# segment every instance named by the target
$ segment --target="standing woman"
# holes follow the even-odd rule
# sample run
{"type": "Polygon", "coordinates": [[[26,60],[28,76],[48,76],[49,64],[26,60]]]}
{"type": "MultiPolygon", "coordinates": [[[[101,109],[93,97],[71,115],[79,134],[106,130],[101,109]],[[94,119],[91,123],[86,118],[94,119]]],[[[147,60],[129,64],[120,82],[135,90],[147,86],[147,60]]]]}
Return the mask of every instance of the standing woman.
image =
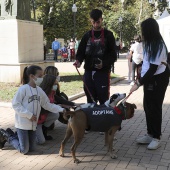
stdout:
{"type": "Polygon", "coordinates": [[[168,56],[167,48],[161,35],[159,31],[159,27],[158,24],[155,19],[151,18],[149,18],[142,22],[141,27],[142,34],[144,39],[143,44],[144,55],[142,69],[141,74],[141,78],[136,84],[131,87],[130,93],[136,90],[140,87],[138,86],[144,85],[144,98],[143,103],[144,109],[146,116],[147,131],[147,135],[144,136],[137,139],[137,143],[144,144],[150,144],[146,147],[153,150],[156,149],[160,147],[161,134],[162,116],[162,107],[165,94],[169,81],[168,67],[162,62],[167,63],[167,54],[168,56]]]}
{"type": "Polygon", "coordinates": [[[130,85],[134,85],[135,83],[135,70],[136,70],[138,65],[141,64],[141,63],[143,59],[143,49],[141,40],[141,36],[139,35],[137,35],[134,37],[135,43],[131,45],[130,51],[130,55],[132,58],[132,83],[131,81],[130,85]]]}

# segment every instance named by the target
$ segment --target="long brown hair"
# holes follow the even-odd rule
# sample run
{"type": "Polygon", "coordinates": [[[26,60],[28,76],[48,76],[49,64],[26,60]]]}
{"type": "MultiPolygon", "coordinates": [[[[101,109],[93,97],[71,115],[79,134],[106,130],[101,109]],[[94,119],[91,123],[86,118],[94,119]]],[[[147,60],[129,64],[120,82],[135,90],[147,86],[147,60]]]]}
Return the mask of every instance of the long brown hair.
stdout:
{"type": "Polygon", "coordinates": [[[56,77],[52,75],[46,75],[43,77],[43,81],[40,85],[40,86],[42,89],[47,95],[48,96],[51,92],[53,86],[56,80],[56,77]]]}
{"type": "Polygon", "coordinates": [[[49,75],[57,76],[58,72],[58,69],[56,67],[52,66],[50,66],[46,67],[46,69],[44,71],[44,75],[48,74],[49,75]]]}
{"type": "MultiPolygon", "coordinates": [[[[49,66],[45,68],[47,69],[44,70],[44,75],[52,75],[57,77],[59,74],[58,69],[55,67],[53,66],[49,66]]],[[[58,90],[60,90],[60,86],[58,82],[57,84],[58,86],[58,90]]]]}

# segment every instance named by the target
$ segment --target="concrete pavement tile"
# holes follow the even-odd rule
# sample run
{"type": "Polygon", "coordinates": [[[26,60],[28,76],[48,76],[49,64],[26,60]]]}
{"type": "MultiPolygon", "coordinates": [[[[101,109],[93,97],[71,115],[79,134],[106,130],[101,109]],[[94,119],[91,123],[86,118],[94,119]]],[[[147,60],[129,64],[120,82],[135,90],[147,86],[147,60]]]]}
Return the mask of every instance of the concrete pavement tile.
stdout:
{"type": "Polygon", "coordinates": [[[118,163],[110,163],[106,166],[105,170],[113,170],[117,167],[118,163]]]}
{"type": "Polygon", "coordinates": [[[130,160],[129,165],[133,166],[137,166],[139,163],[141,159],[136,159],[134,158],[130,160]]]}
{"type": "Polygon", "coordinates": [[[149,169],[147,168],[152,169],[157,169],[157,167],[159,166],[150,164],[144,163],[139,163],[138,165],[139,167],[143,167],[149,169]]]}
{"type": "Polygon", "coordinates": [[[170,163],[165,162],[162,162],[150,161],[149,164],[153,164],[159,166],[167,166],[168,168],[169,164],[170,163]]]}
{"type": "Polygon", "coordinates": [[[162,162],[169,163],[169,167],[170,165],[170,160],[166,159],[161,159],[160,162],[162,162]]]}
{"type": "Polygon", "coordinates": [[[49,161],[49,165],[48,163],[46,166],[44,166],[43,170],[50,170],[54,168],[56,166],[57,166],[58,163],[54,161],[50,162],[49,161]]]}
{"type": "MultiPolygon", "coordinates": [[[[71,162],[73,162],[73,159],[71,158],[63,158],[63,160],[57,163],[57,166],[60,167],[64,167],[71,162]]],[[[78,158],[78,159],[82,160],[79,158],[78,158]]]]}
{"type": "Polygon", "coordinates": [[[140,161],[140,163],[149,163],[151,158],[152,157],[142,157],[140,161]]]}
{"type": "Polygon", "coordinates": [[[135,166],[128,165],[127,168],[129,170],[146,170],[148,168],[143,167],[135,166]]]}
{"type": "Polygon", "coordinates": [[[93,169],[96,170],[104,170],[106,166],[102,165],[104,166],[100,165],[98,165],[93,169]]]}
{"type": "Polygon", "coordinates": [[[24,165],[14,164],[10,164],[6,166],[6,168],[18,170],[20,170],[24,168],[24,165]]]}
{"type": "Polygon", "coordinates": [[[168,170],[168,167],[162,166],[158,166],[157,170],[168,170]]]}
{"type": "Polygon", "coordinates": [[[15,159],[13,159],[12,164],[18,164],[27,159],[24,157],[19,157],[15,159]]]}
{"type": "Polygon", "coordinates": [[[136,153],[136,149],[129,149],[127,152],[127,154],[135,154],[136,153]]]}
{"type": "Polygon", "coordinates": [[[163,152],[162,159],[165,159],[170,160],[170,153],[164,153],[163,152]]]}
{"type": "Polygon", "coordinates": [[[36,162],[31,161],[27,161],[27,159],[26,159],[18,164],[30,167],[34,167],[42,160],[38,159],[40,160],[36,162]]]}
{"type": "Polygon", "coordinates": [[[115,170],[125,170],[125,168],[118,168],[120,167],[113,169],[115,170]]]}
{"type": "Polygon", "coordinates": [[[161,155],[153,155],[151,159],[151,161],[160,161],[162,157],[161,155]]]}
{"type": "Polygon", "coordinates": [[[130,161],[120,161],[118,165],[117,164],[117,168],[124,168],[124,169],[128,166],[129,162],[130,161]]]}
{"type": "Polygon", "coordinates": [[[86,167],[82,170],[93,170],[95,168],[86,167]]]}
{"type": "Polygon", "coordinates": [[[145,157],[152,157],[152,154],[151,153],[141,152],[136,152],[135,155],[145,157]]]}
{"type": "Polygon", "coordinates": [[[129,154],[125,154],[124,157],[132,158],[137,159],[141,159],[143,157],[140,155],[135,155],[129,154]]]}
{"type": "Polygon", "coordinates": [[[63,168],[55,166],[52,170],[73,170],[71,168],[63,167],[63,168]]]}

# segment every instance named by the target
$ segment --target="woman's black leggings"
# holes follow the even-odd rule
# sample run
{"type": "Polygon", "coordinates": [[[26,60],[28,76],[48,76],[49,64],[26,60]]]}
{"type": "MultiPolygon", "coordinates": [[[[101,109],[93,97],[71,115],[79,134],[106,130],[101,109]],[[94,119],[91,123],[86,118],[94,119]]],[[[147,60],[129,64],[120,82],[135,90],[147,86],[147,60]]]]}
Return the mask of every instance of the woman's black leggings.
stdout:
{"type": "Polygon", "coordinates": [[[143,103],[144,109],[146,116],[147,130],[148,134],[152,135],[154,139],[155,138],[160,139],[161,134],[162,116],[162,107],[165,94],[167,87],[169,83],[169,78],[168,69],[166,68],[165,72],[162,73],[158,75],[153,76],[150,80],[149,82],[144,84],[144,98],[143,103]]]}

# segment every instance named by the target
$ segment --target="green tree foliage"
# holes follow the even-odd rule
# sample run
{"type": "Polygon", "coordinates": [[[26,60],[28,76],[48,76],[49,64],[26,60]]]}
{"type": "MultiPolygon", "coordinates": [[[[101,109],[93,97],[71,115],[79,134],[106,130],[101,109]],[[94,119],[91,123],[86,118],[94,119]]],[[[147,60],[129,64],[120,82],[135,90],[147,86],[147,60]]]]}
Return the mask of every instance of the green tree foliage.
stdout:
{"type": "MultiPolygon", "coordinates": [[[[115,37],[119,37],[121,28],[122,32],[122,38],[125,44],[128,44],[135,34],[140,33],[140,23],[145,19],[151,16],[154,10],[153,6],[149,4],[147,0],[125,0],[123,5],[120,0],[75,0],[76,5],[78,9],[76,13],[76,36],[79,40],[85,32],[91,28],[91,25],[89,21],[89,14],[92,9],[97,8],[101,9],[103,11],[104,25],[106,27],[114,32],[115,37]],[[119,22],[119,17],[121,16],[123,20],[122,23],[122,28],[119,22]]],[[[54,37],[64,38],[66,40],[70,39],[74,34],[74,29],[73,14],[72,9],[73,1],[69,0],[34,0],[36,11],[36,17],[39,22],[43,24],[44,28],[44,35],[45,39],[49,42],[53,41],[54,37]]]]}
{"type": "MultiPolygon", "coordinates": [[[[50,1],[44,0],[36,0],[36,5],[38,13],[38,21],[43,24],[44,28],[44,34],[45,38],[49,41],[51,41],[56,37],[61,37],[65,39],[65,40],[69,39],[74,36],[73,35],[74,32],[73,27],[74,29],[73,15],[72,8],[73,2],[69,0],[48,0],[50,1]]],[[[91,26],[89,20],[89,14],[91,10],[97,6],[97,1],[93,1],[81,0],[76,2],[76,7],[77,5],[78,9],[76,13],[76,37],[81,38],[84,33],[88,30],[89,30],[91,26]]]]}

